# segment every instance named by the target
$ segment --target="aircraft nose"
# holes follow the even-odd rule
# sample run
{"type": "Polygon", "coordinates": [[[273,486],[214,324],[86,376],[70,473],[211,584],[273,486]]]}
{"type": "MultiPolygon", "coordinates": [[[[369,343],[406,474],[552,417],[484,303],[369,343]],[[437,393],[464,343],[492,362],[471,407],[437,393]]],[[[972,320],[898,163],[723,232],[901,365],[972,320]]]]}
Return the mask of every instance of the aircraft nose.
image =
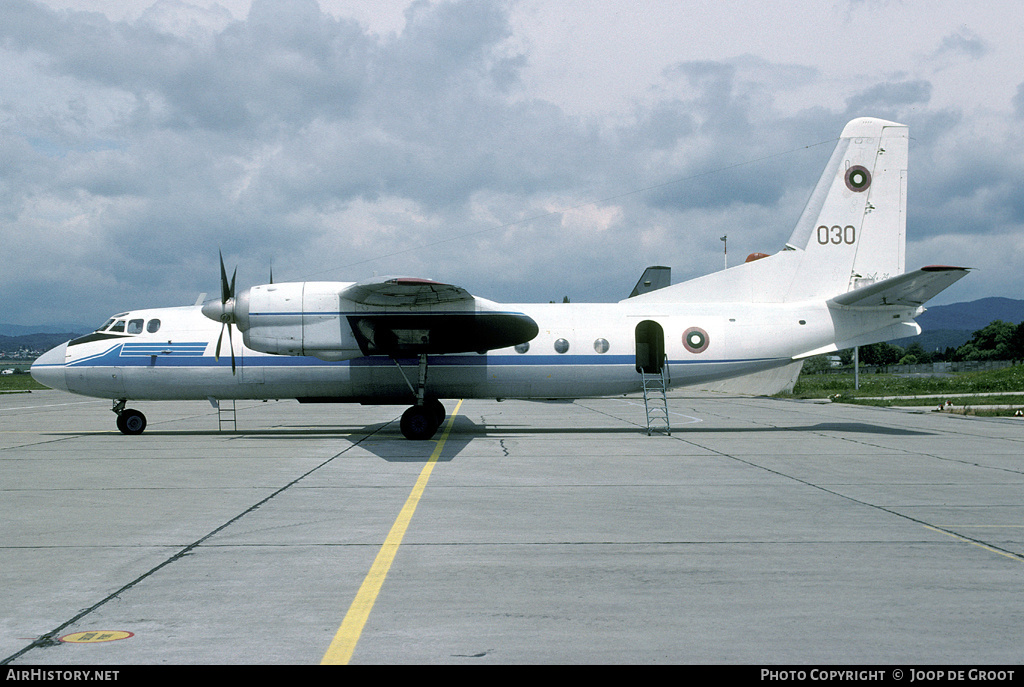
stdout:
{"type": "Polygon", "coordinates": [[[67,387],[65,376],[65,366],[67,342],[48,351],[34,361],[30,369],[30,373],[34,380],[48,387],[66,391],[67,387]]]}

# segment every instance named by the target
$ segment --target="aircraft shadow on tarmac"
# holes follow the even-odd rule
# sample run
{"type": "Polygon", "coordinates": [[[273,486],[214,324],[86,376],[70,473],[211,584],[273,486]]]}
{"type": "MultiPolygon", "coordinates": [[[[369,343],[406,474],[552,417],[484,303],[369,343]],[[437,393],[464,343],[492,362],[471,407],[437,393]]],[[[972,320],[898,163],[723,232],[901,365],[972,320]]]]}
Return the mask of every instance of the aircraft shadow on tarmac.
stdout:
{"type": "MultiPolygon", "coordinates": [[[[635,435],[638,441],[648,440],[646,428],[638,423],[612,427],[540,427],[524,423],[481,423],[463,415],[456,415],[449,431],[445,434],[449,417],[434,440],[410,441],[402,436],[397,419],[388,422],[363,425],[333,424],[230,429],[174,430],[147,429],[143,437],[257,437],[270,440],[300,441],[304,438],[319,439],[333,436],[350,440],[361,449],[389,462],[427,462],[435,451],[439,439],[446,436],[446,443],[437,459],[439,463],[451,461],[474,439],[485,437],[579,435],[635,435]]],[[[672,438],[696,437],[712,434],[737,434],[812,433],[835,432],[854,434],[916,437],[935,435],[931,432],[858,422],[826,422],[807,425],[773,425],[732,427],[714,426],[709,423],[687,424],[672,429],[672,438]]],[[[54,432],[59,436],[83,436],[82,432],[54,432]]],[[[122,437],[116,430],[91,435],[122,437]]],[[[126,442],[138,441],[136,437],[123,437],[126,442]]]]}
{"type": "Polygon", "coordinates": [[[709,427],[702,425],[691,425],[681,426],[678,430],[673,427],[673,433],[678,432],[683,434],[718,433],[762,433],[785,432],[836,432],[856,434],[868,434],[898,436],[931,436],[936,434],[931,432],[907,429],[896,427],[853,422],[828,422],[805,426],[795,425],[791,426],[779,425],[753,426],[743,427],[709,427]]]}
{"type": "MultiPolygon", "coordinates": [[[[524,424],[508,424],[478,423],[464,416],[456,417],[438,462],[452,461],[474,439],[485,437],[574,435],[578,434],[601,435],[633,435],[640,441],[648,440],[646,427],[637,424],[618,427],[540,427],[524,424]]],[[[697,437],[710,434],[781,433],[816,433],[835,432],[851,434],[913,437],[934,435],[936,433],[865,423],[826,422],[811,425],[744,427],[709,427],[703,424],[682,426],[678,429],[673,428],[671,438],[697,437]]],[[[396,428],[388,428],[373,435],[372,440],[360,443],[362,448],[389,462],[415,462],[428,460],[436,445],[435,441],[413,442],[405,441],[396,428]]]]}
{"type": "MultiPolygon", "coordinates": [[[[646,427],[636,424],[614,427],[538,427],[534,425],[513,423],[481,423],[460,415],[455,417],[444,448],[438,459],[439,462],[451,461],[471,440],[486,437],[580,435],[607,435],[636,436],[638,441],[648,440],[646,427]]],[[[710,434],[730,434],[817,433],[836,432],[849,434],[910,437],[931,436],[936,433],[888,426],[853,422],[828,422],[807,425],[775,426],[716,427],[703,424],[682,426],[672,429],[671,438],[697,437],[710,434]]],[[[371,436],[371,441],[362,442],[360,446],[385,460],[411,462],[428,460],[436,445],[436,441],[418,442],[406,442],[395,427],[387,427],[371,436]]]]}

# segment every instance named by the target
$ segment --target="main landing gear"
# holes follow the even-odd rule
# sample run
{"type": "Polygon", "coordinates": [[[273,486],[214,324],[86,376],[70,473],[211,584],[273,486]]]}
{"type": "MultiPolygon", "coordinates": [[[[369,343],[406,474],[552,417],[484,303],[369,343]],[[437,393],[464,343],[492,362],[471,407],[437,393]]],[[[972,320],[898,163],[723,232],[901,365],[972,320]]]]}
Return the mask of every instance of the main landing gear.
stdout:
{"type": "Polygon", "coordinates": [[[407,409],[403,414],[399,425],[404,437],[413,440],[423,440],[430,439],[435,433],[446,417],[446,411],[442,403],[436,399],[427,399],[423,405],[415,405],[407,409]]]}
{"type": "Polygon", "coordinates": [[[126,399],[114,400],[112,411],[117,415],[116,426],[121,433],[128,435],[138,435],[143,433],[147,424],[146,416],[141,412],[137,410],[125,408],[126,403],[126,399]]]}
{"type": "Polygon", "coordinates": [[[416,403],[405,411],[401,417],[400,428],[404,437],[411,440],[426,440],[432,438],[446,417],[446,411],[442,403],[435,398],[426,397],[425,392],[427,369],[427,354],[420,354],[418,381],[417,387],[413,387],[397,359],[393,358],[399,369],[416,398],[416,403]]]}

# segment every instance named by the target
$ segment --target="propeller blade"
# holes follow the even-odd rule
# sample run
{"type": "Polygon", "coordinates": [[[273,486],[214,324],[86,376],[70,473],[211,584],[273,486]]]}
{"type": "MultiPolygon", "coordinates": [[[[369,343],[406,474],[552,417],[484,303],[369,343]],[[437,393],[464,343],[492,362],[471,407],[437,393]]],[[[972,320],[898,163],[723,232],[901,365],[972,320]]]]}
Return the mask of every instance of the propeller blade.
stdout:
{"type": "Polygon", "coordinates": [[[220,260],[221,282],[221,297],[222,303],[226,303],[233,295],[233,287],[229,287],[222,252],[219,251],[220,260]]]}
{"type": "Polygon", "coordinates": [[[234,321],[233,305],[229,310],[228,302],[234,300],[237,271],[236,267],[229,282],[227,276],[222,251],[219,251],[221,279],[221,307],[220,319],[222,326],[215,349],[215,360],[219,361],[224,331],[226,326],[229,337],[229,345],[230,349],[232,374],[236,374],[236,363],[234,351],[232,327],[234,321]]]}
{"type": "Polygon", "coordinates": [[[218,339],[215,351],[215,360],[219,361],[221,347],[224,329],[224,325],[222,325],[221,331],[218,339]]]}
{"type": "Polygon", "coordinates": [[[228,325],[229,343],[230,348],[231,352],[231,362],[232,374],[235,375],[236,371],[236,364],[233,343],[232,330],[231,325],[228,325]]]}

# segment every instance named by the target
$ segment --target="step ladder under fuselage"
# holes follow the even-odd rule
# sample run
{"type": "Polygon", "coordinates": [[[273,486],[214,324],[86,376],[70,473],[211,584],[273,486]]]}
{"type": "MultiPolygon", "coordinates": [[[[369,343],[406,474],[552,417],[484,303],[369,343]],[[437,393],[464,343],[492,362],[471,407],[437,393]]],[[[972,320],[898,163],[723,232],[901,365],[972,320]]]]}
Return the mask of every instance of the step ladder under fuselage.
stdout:
{"type": "Polygon", "coordinates": [[[226,429],[233,431],[237,430],[236,400],[223,401],[212,397],[207,398],[213,408],[217,411],[218,417],[218,431],[223,431],[226,429]]]}
{"type": "Polygon", "coordinates": [[[648,433],[649,437],[655,432],[662,432],[667,435],[671,435],[667,403],[667,366],[662,366],[658,372],[649,372],[641,370],[648,433]]]}

